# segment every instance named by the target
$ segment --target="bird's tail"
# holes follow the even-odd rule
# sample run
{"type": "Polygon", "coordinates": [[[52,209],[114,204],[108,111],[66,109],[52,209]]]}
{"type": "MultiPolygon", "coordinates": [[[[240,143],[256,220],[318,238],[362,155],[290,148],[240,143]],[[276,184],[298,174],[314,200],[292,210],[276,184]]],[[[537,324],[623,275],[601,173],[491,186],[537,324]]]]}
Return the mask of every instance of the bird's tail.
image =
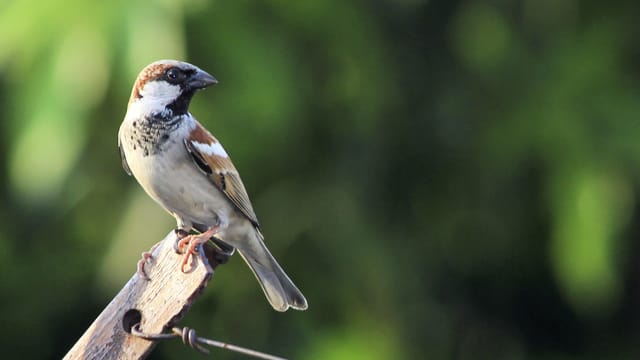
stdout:
{"type": "Polygon", "coordinates": [[[239,253],[252,270],[263,290],[267,299],[274,309],[281,312],[285,311],[290,307],[297,310],[305,310],[308,306],[305,297],[289,278],[280,266],[264,244],[262,234],[257,230],[253,234],[256,239],[251,239],[242,248],[238,248],[239,253]]]}

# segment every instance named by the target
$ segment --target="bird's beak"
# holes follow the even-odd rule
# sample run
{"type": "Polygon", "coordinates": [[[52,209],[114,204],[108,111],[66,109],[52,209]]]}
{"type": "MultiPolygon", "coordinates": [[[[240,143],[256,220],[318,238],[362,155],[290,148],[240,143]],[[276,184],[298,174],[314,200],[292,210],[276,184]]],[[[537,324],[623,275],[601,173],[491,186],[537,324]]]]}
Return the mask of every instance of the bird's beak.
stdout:
{"type": "Polygon", "coordinates": [[[194,73],[188,81],[189,88],[190,87],[193,89],[202,89],[207,87],[211,85],[214,85],[218,83],[217,79],[211,75],[204,71],[198,70],[195,74],[194,73]]]}

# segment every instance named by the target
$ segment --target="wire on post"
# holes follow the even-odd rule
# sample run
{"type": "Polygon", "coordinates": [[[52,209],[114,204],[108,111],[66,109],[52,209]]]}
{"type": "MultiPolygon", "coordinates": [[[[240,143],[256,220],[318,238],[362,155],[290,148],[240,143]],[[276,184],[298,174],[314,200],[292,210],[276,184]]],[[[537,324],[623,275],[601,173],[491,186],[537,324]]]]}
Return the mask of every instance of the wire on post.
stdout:
{"type": "Polygon", "coordinates": [[[200,345],[200,343],[206,344],[210,346],[225,349],[262,359],[269,360],[287,360],[284,358],[245,348],[231,344],[205,338],[198,337],[195,330],[187,327],[173,327],[171,333],[148,334],[141,331],[139,322],[131,328],[131,334],[151,341],[166,340],[177,338],[181,338],[184,344],[204,354],[210,354],[210,350],[200,345]]]}

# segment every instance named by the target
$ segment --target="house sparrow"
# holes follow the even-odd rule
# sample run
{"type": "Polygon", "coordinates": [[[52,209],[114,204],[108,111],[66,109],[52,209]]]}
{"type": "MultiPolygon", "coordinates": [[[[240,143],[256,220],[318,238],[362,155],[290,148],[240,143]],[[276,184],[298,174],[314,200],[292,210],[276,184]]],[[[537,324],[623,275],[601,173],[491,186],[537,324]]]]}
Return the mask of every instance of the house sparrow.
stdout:
{"type": "Polygon", "coordinates": [[[189,104],[196,91],[217,83],[213,76],[193,65],[173,60],[162,60],[150,64],[141,71],[133,87],[125,118],[119,130],[118,141],[123,166],[128,175],[133,175],[149,196],[176,218],[180,240],[177,247],[185,250],[182,271],[191,256],[195,256],[199,247],[213,236],[237,249],[255,275],[272,307],[278,311],[285,311],[290,307],[300,310],[307,309],[307,300],[285,273],[264,244],[257,219],[242,181],[229,156],[218,140],[197,121],[188,110],[189,104]],[[190,230],[197,230],[199,234],[189,235],[190,230]]]}

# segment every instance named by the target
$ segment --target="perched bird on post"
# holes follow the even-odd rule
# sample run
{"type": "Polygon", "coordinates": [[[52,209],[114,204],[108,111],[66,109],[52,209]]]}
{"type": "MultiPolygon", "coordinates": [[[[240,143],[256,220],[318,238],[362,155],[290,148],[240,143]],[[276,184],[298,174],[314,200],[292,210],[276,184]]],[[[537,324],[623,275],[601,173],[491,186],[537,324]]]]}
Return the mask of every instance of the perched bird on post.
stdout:
{"type": "MultiPolygon", "coordinates": [[[[258,221],[240,176],[220,142],[189,113],[188,107],[195,92],[217,83],[213,76],[193,65],[173,60],[162,60],[150,64],[141,71],[133,87],[125,118],[119,130],[118,141],[123,166],[128,175],[133,175],[148,195],[177,219],[178,249],[185,251],[182,270],[200,246],[214,236],[237,250],[256,276],[270,304],[276,311],[286,311],[289,307],[300,310],[307,309],[307,300],[285,273],[264,244],[258,221]],[[199,234],[189,235],[190,230],[197,230],[199,234]]],[[[144,261],[139,268],[144,275],[144,261]]]]}

